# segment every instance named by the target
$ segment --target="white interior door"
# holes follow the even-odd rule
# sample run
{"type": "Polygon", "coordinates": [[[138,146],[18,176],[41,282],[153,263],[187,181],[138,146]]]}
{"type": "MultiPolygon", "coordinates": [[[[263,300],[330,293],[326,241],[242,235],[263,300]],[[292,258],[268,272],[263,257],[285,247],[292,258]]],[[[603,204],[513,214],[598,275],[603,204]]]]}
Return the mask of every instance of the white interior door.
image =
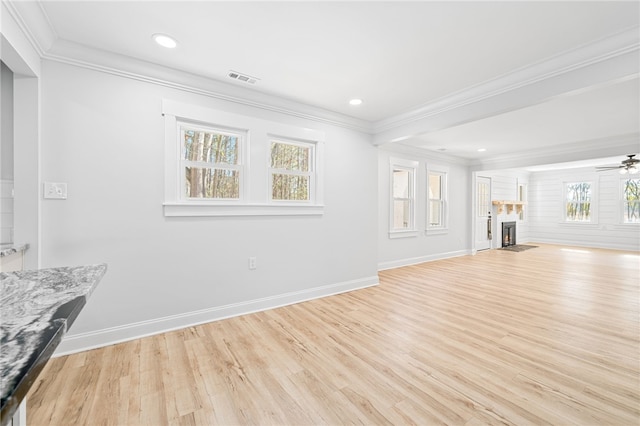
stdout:
{"type": "MultiPolygon", "coordinates": [[[[478,176],[476,178],[476,198],[477,202],[475,211],[476,221],[476,229],[475,244],[476,250],[483,250],[490,249],[492,246],[493,223],[490,223],[491,211],[492,211],[491,196],[491,178],[478,176]]],[[[492,218],[491,220],[496,220],[492,218]]]]}

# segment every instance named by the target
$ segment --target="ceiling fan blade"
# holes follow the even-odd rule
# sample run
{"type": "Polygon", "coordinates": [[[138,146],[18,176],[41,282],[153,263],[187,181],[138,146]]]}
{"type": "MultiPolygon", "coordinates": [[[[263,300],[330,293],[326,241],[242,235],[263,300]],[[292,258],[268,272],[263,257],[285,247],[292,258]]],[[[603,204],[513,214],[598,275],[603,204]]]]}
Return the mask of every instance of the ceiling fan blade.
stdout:
{"type": "Polygon", "coordinates": [[[612,166],[608,167],[596,167],[596,170],[600,171],[611,170],[619,169],[625,167],[623,166],[612,166]]]}

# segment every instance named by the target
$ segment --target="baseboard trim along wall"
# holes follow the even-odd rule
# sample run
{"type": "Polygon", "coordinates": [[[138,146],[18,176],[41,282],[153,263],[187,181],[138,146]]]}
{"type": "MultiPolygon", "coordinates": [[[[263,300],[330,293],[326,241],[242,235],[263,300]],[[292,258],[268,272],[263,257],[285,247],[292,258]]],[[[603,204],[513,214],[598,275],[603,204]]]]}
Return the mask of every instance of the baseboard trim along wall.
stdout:
{"type": "Polygon", "coordinates": [[[111,345],[166,332],[224,319],[276,308],[374,286],[379,284],[378,275],[359,279],[269,297],[170,316],[81,334],[66,336],[58,347],[53,357],[58,357],[111,345]]]}
{"type": "Polygon", "coordinates": [[[427,262],[444,259],[463,256],[472,254],[472,250],[461,250],[457,251],[449,252],[404,259],[392,261],[382,262],[378,263],[378,269],[379,271],[417,264],[427,262]]]}
{"type": "Polygon", "coordinates": [[[599,242],[590,241],[588,242],[584,242],[572,240],[564,240],[544,238],[535,238],[535,242],[544,244],[559,245],[570,247],[577,247],[599,249],[605,249],[625,251],[638,252],[638,246],[636,245],[611,244],[599,242]]]}

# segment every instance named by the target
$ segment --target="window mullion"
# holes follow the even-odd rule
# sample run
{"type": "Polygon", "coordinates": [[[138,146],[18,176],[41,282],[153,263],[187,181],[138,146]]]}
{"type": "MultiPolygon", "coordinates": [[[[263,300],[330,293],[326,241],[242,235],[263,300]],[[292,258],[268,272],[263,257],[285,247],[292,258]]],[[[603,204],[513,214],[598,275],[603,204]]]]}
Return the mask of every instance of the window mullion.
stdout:
{"type": "Polygon", "coordinates": [[[298,171],[282,169],[275,169],[271,169],[272,174],[282,174],[300,176],[310,176],[313,174],[310,172],[298,171]]]}
{"type": "Polygon", "coordinates": [[[231,170],[238,171],[242,169],[242,165],[234,165],[218,163],[199,162],[187,160],[183,160],[183,167],[193,167],[210,169],[214,169],[231,170]]]}

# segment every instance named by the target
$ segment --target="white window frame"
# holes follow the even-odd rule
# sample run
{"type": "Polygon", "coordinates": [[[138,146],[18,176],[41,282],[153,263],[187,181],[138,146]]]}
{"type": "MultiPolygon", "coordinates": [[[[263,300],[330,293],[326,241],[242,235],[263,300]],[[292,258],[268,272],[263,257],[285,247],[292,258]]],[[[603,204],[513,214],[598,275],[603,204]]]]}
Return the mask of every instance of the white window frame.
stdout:
{"type": "Polygon", "coordinates": [[[164,215],[168,217],[225,216],[303,216],[324,214],[323,196],[324,142],[325,137],[322,131],[290,125],[251,116],[241,115],[172,100],[163,99],[162,107],[165,129],[165,147],[164,200],[163,205],[164,215]],[[236,134],[241,131],[246,136],[241,154],[242,170],[241,196],[239,200],[201,199],[184,199],[184,173],[181,154],[183,142],[180,141],[180,122],[212,129],[226,130],[236,134]],[[270,152],[269,143],[274,134],[280,139],[301,141],[315,145],[314,167],[315,173],[314,198],[311,202],[301,203],[270,203],[270,187],[266,184],[268,180],[268,164],[263,160],[265,151],[270,152]]]}
{"type": "Polygon", "coordinates": [[[270,135],[268,146],[268,157],[267,161],[268,173],[268,192],[269,202],[275,204],[283,205],[287,204],[296,205],[315,204],[316,200],[317,187],[317,170],[316,161],[317,143],[309,141],[301,141],[273,135],[270,135]],[[310,149],[309,172],[301,172],[282,169],[275,169],[271,167],[271,147],[274,142],[304,147],[310,149]],[[309,176],[309,200],[274,200],[272,195],[273,175],[276,174],[309,176]]]}
{"type": "Polygon", "coordinates": [[[426,194],[426,215],[425,219],[426,233],[428,235],[448,233],[448,213],[448,180],[449,168],[447,167],[436,165],[427,165],[426,194]],[[441,224],[437,225],[430,224],[431,206],[431,201],[436,200],[437,199],[431,199],[429,195],[430,184],[429,180],[432,175],[436,175],[440,177],[441,189],[440,187],[441,196],[439,200],[441,213],[441,224]]]}
{"type": "Polygon", "coordinates": [[[419,162],[417,161],[391,157],[390,161],[389,182],[390,186],[389,191],[389,238],[393,239],[398,238],[416,237],[418,234],[416,227],[417,206],[416,205],[416,178],[419,162]],[[394,186],[394,170],[401,170],[409,172],[409,197],[406,199],[402,198],[402,200],[408,200],[410,205],[409,209],[410,219],[409,227],[405,228],[394,228],[394,203],[396,199],[393,192],[394,186]]]}
{"type": "Polygon", "coordinates": [[[625,202],[624,196],[625,188],[625,182],[628,180],[635,180],[640,179],[640,175],[626,175],[620,178],[619,188],[618,215],[618,223],[623,226],[628,227],[640,227],[640,222],[624,222],[624,216],[625,210],[624,206],[625,202]]]}
{"type": "Polygon", "coordinates": [[[195,203],[204,201],[219,204],[235,204],[242,203],[246,199],[245,182],[246,166],[247,160],[246,155],[248,138],[246,130],[241,130],[226,128],[209,126],[182,120],[177,120],[178,131],[177,131],[180,154],[180,169],[178,198],[181,202],[188,203],[195,203]],[[201,163],[185,160],[184,133],[185,128],[191,130],[238,136],[240,140],[238,148],[238,164],[234,165],[201,163]],[[185,169],[188,166],[193,166],[205,168],[218,169],[234,170],[239,172],[239,197],[235,199],[211,198],[191,198],[185,195],[186,182],[185,169]]]}
{"type": "Polygon", "coordinates": [[[597,177],[589,177],[581,178],[577,178],[563,181],[562,194],[562,223],[571,226],[581,226],[598,225],[598,190],[599,182],[597,177]],[[567,185],[577,183],[589,183],[591,186],[591,196],[590,217],[590,221],[572,221],[567,219],[566,211],[567,195],[567,185]]]}

